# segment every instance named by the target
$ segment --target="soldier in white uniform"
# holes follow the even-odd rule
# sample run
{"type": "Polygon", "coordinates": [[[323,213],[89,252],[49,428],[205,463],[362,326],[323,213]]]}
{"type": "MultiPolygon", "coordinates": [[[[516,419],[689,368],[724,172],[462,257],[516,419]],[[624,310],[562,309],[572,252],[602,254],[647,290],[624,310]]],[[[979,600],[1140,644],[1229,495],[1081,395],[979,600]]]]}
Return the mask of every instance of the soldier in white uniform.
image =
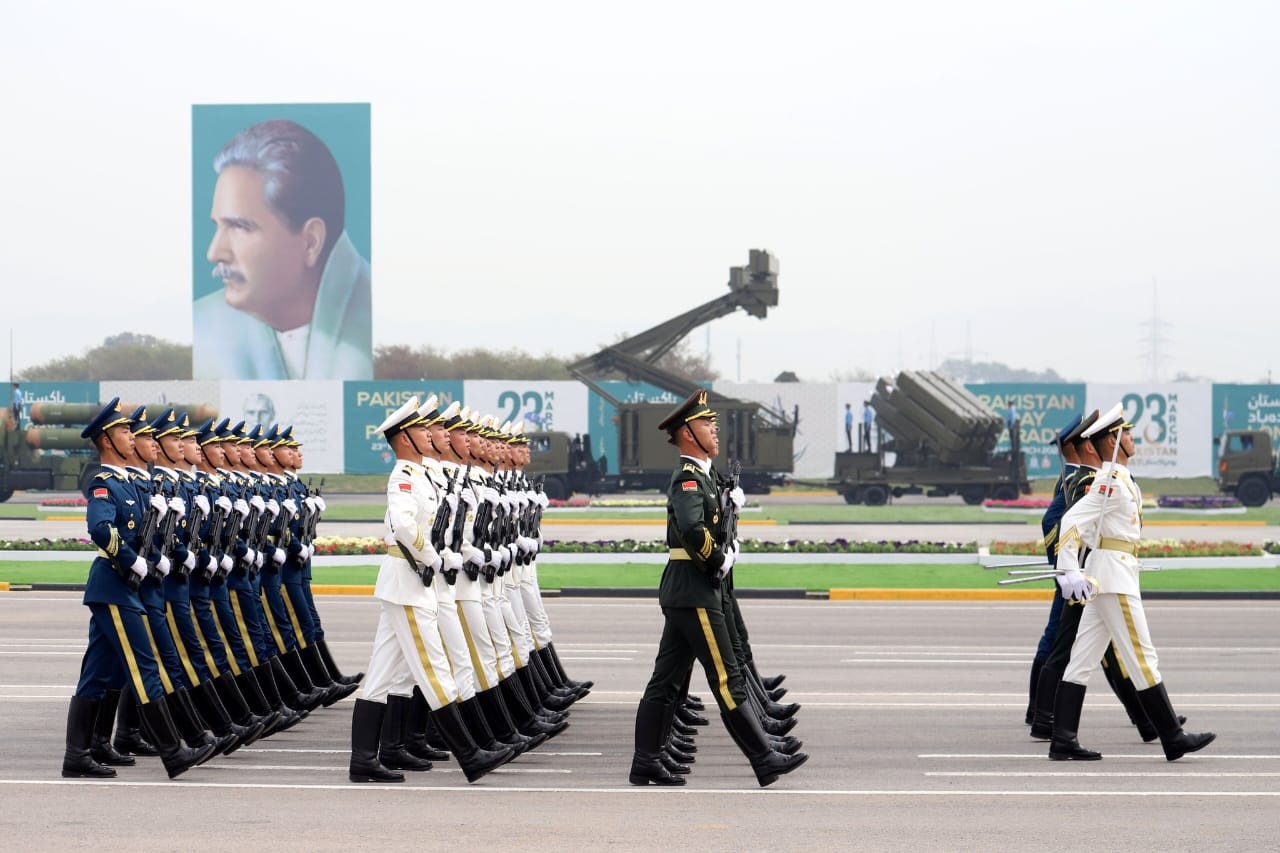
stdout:
{"type": "Polygon", "coordinates": [[[1066,598],[1086,605],[1056,699],[1053,732],[1049,755],[1053,760],[1099,760],[1102,754],[1082,747],[1076,739],[1087,682],[1111,642],[1120,660],[1138,690],[1139,700],[1158,732],[1167,759],[1172,761],[1206,746],[1215,739],[1214,733],[1185,733],[1173,709],[1158,670],[1157,652],[1150,637],[1141,598],[1137,552],[1142,526],[1142,493],[1126,466],[1135,451],[1130,424],[1124,421],[1122,405],[1117,404],[1082,434],[1093,442],[1103,463],[1090,490],[1062,517],[1057,567],[1062,573],[1058,581],[1066,598]]]}
{"type": "Polygon", "coordinates": [[[349,777],[353,782],[403,782],[403,775],[382,765],[378,757],[387,696],[394,691],[405,696],[415,683],[427,699],[433,721],[470,782],[514,757],[513,750],[488,751],[477,747],[459,712],[457,689],[437,625],[437,601],[432,585],[434,573],[443,569],[443,558],[429,541],[437,500],[414,445],[425,443],[426,433],[418,414],[419,399],[415,396],[389,416],[378,428],[397,457],[388,481],[386,524],[387,553],[382,560],[374,592],[381,608],[372,654],[361,698],[356,701],[352,722],[352,750],[349,777]]]}

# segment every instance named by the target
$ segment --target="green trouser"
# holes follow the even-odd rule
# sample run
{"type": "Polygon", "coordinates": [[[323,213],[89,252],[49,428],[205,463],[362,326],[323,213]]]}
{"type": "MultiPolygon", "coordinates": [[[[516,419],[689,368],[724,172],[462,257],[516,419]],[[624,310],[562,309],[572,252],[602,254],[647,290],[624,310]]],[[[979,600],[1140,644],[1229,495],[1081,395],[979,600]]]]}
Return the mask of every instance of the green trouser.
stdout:
{"type": "Polygon", "coordinates": [[[702,664],[716,702],[723,712],[731,711],[747,701],[746,688],[733,651],[733,645],[723,612],[715,609],[663,607],[665,622],[655,662],[653,674],[644,692],[644,700],[668,705],[676,701],[686,684],[692,663],[695,659],[702,664]]]}

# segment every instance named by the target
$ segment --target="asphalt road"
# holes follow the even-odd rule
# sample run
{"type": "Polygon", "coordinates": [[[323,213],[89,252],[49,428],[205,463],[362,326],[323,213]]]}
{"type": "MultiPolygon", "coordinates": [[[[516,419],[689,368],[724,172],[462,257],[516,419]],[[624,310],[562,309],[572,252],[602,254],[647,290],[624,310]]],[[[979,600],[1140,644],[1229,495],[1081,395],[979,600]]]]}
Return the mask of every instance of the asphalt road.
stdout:
{"type": "MultiPolygon", "coordinates": [[[[1274,849],[1280,781],[1280,680],[1275,663],[1280,647],[1280,602],[1150,602],[1148,609],[1170,695],[1193,729],[1215,729],[1219,740],[1204,752],[1168,764],[1157,746],[1143,745],[1100,678],[1086,703],[1081,740],[1106,754],[1103,762],[1065,765],[1047,761],[1045,744],[1031,741],[1022,722],[1029,658],[1045,617],[1044,604],[964,603],[744,602],[745,614],[763,670],[787,672],[788,701],[803,702],[796,731],[812,758],[804,768],[762,791],[717,719],[702,731],[690,785],[680,790],[636,789],[626,784],[636,700],[650,670],[661,618],[650,601],[582,599],[548,601],[558,648],[572,675],[597,682],[591,696],[574,706],[571,728],[540,750],[468,787],[451,761],[398,786],[356,786],[345,781],[351,701],[319,711],[296,728],[169,781],[154,758],[108,782],[62,781],[59,774],[65,715],[83,649],[88,614],[74,594],[6,593],[0,601],[0,828],[16,849],[277,849],[322,850],[492,847],[522,850],[602,849],[993,850],[1059,849],[1130,850],[1274,849]]],[[[367,658],[377,610],[371,597],[325,597],[319,602],[332,647],[344,669],[357,670],[367,658]]]]}

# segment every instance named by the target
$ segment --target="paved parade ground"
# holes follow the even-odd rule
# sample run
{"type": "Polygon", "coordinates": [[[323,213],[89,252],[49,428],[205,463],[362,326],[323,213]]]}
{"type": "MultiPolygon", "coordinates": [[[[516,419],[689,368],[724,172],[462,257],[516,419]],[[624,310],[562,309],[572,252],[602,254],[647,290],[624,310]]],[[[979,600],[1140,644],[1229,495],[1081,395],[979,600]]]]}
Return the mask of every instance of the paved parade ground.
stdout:
{"type": "MultiPolygon", "coordinates": [[[[650,600],[548,599],[557,646],[571,676],[596,680],[592,694],[573,708],[570,729],[546,745],[469,787],[452,761],[393,786],[350,785],[346,780],[351,700],[318,711],[297,727],[168,781],[157,759],[144,759],[108,782],[64,780],[59,775],[68,698],[76,679],[89,616],[77,593],[0,593],[0,826],[10,850],[258,849],[262,850],[451,849],[592,850],[600,849],[1239,850],[1275,849],[1280,805],[1280,602],[1152,601],[1147,610],[1170,695],[1192,730],[1213,729],[1219,739],[1203,752],[1168,764],[1157,745],[1143,744],[1099,676],[1085,703],[1081,742],[1104,753],[1101,763],[1051,763],[1022,723],[1030,656],[1048,608],[1042,603],[746,601],[743,609],[763,673],[786,672],[787,701],[803,702],[796,731],[812,759],[801,769],[762,791],[717,718],[699,733],[697,759],[687,789],[636,789],[627,784],[635,704],[651,666],[662,617],[650,600]]],[[[333,652],[346,672],[364,667],[377,614],[371,597],[322,597],[319,604],[333,652]]],[[[695,677],[695,688],[712,707],[710,692],[695,677]]]]}

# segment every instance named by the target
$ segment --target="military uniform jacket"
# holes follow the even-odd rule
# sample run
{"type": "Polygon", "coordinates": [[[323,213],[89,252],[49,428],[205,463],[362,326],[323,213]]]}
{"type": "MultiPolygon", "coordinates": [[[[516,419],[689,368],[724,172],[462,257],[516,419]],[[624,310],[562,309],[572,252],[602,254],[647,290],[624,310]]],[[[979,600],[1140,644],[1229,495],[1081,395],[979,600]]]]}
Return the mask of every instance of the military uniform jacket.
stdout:
{"type": "MultiPolygon", "coordinates": [[[[449,508],[444,498],[444,490],[448,482],[447,477],[440,461],[433,459],[424,459],[423,464],[429,484],[433,487],[438,505],[436,512],[449,513],[449,508]]],[[[442,572],[436,572],[432,583],[439,605],[453,607],[455,600],[454,587],[450,585],[442,572]]],[[[450,514],[444,537],[445,551],[453,550],[449,547],[453,518],[450,514]]],[[[459,571],[458,576],[462,577],[463,573],[459,571]]],[[[428,530],[428,540],[430,537],[430,530],[428,530]]]]}
{"type": "Polygon", "coordinates": [[[660,582],[659,603],[664,607],[723,609],[721,590],[712,582],[725,557],[720,545],[723,540],[723,518],[716,476],[713,468],[704,472],[698,462],[682,456],[679,465],[674,472],[668,490],[666,542],[670,549],[669,558],[660,582]]]}
{"type": "Polygon", "coordinates": [[[91,564],[82,603],[117,604],[142,610],[142,604],[137,592],[130,590],[124,578],[137,558],[138,536],[140,532],[146,505],[122,470],[104,467],[93,479],[87,493],[88,502],[86,519],[89,536],[99,549],[98,557],[91,564]]]}
{"type": "Polygon", "coordinates": [[[386,493],[388,506],[384,519],[386,527],[384,541],[388,547],[388,554],[383,557],[375,585],[374,597],[393,604],[410,605],[435,609],[437,602],[432,588],[425,585],[408,560],[401,556],[401,549],[409,550],[420,566],[434,564],[438,556],[428,540],[437,505],[436,491],[428,481],[423,465],[399,459],[389,476],[386,493]]]}
{"type": "Polygon", "coordinates": [[[1099,593],[1140,596],[1139,564],[1134,552],[1141,536],[1142,518],[1142,494],[1125,466],[1116,464],[1112,475],[1112,464],[1107,462],[1094,478],[1092,486],[1066,514],[1061,523],[1062,531],[1058,561],[1058,569],[1080,568],[1087,575],[1097,580],[1099,593]],[[1082,562],[1081,553],[1086,546],[1091,549],[1082,562]]]}
{"type": "Polygon", "coordinates": [[[1054,565],[1056,560],[1059,523],[1067,508],[1065,483],[1080,466],[1068,463],[1064,466],[1062,474],[1056,483],[1053,499],[1042,517],[1042,539],[1046,552],[1047,559],[1050,565],[1054,565]]]}

